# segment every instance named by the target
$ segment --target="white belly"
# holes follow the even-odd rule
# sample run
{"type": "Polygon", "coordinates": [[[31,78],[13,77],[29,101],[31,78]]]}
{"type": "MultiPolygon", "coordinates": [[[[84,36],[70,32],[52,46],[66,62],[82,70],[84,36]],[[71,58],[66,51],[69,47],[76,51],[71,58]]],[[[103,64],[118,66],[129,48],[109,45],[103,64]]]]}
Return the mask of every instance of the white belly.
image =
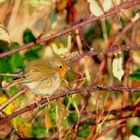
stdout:
{"type": "Polygon", "coordinates": [[[44,96],[50,96],[59,88],[61,81],[59,77],[59,74],[56,73],[52,79],[40,80],[27,83],[24,83],[24,85],[26,85],[33,94],[44,96]]]}

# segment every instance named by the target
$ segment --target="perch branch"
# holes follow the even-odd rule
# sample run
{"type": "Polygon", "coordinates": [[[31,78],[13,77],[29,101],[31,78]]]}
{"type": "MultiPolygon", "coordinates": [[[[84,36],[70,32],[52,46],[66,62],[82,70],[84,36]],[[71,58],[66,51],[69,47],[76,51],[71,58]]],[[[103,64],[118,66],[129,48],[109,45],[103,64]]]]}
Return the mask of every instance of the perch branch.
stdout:
{"type": "MultiPolygon", "coordinates": [[[[89,87],[82,88],[78,88],[62,92],[61,92],[56,95],[51,96],[49,99],[49,101],[55,100],[63,97],[68,95],[82,93],[87,93],[95,91],[103,90],[104,91],[124,91],[135,92],[140,91],[140,87],[131,87],[115,86],[87,86],[89,87]]],[[[5,117],[0,119],[0,125],[7,122],[8,121],[14,118],[19,115],[29,111],[31,111],[38,107],[39,106],[44,104],[48,102],[48,98],[43,98],[45,99],[42,99],[36,103],[31,104],[21,109],[16,111],[16,112],[11,113],[13,114],[8,115],[5,117]]]]}
{"type": "Polygon", "coordinates": [[[57,33],[51,35],[47,37],[43,38],[36,39],[36,40],[25,45],[20,46],[19,48],[8,51],[0,54],[0,58],[7,56],[12,54],[23,50],[33,46],[37,44],[40,44],[48,42],[60,36],[65,35],[65,34],[74,30],[82,27],[88,24],[101,19],[101,18],[105,18],[113,15],[117,13],[118,11],[119,13],[121,9],[126,9],[131,8],[138,5],[139,3],[140,5],[140,1],[138,0],[131,0],[133,1],[128,1],[123,3],[119,5],[114,8],[112,8],[103,14],[103,15],[95,17],[95,16],[90,17],[86,19],[81,22],[75,24],[69,27],[64,30],[57,33]]]}
{"type": "MultiPolygon", "coordinates": [[[[124,45],[124,46],[109,48],[108,48],[102,51],[89,51],[85,53],[79,55],[67,60],[66,63],[70,63],[74,61],[76,61],[87,55],[91,56],[96,55],[103,53],[111,53],[121,51],[130,49],[135,50],[139,50],[140,48],[138,47],[131,47],[124,45]]],[[[20,90],[22,91],[20,91],[12,97],[9,99],[4,103],[0,106],[0,111],[4,108],[10,103],[23,93],[27,90],[26,88],[25,91],[22,89],[20,90]]],[[[4,76],[7,76],[7,73],[6,75],[4,74],[5,75],[1,74],[4,76]]],[[[11,77],[11,74],[10,75],[11,77]]],[[[16,75],[17,77],[17,74],[16,75]]]]}

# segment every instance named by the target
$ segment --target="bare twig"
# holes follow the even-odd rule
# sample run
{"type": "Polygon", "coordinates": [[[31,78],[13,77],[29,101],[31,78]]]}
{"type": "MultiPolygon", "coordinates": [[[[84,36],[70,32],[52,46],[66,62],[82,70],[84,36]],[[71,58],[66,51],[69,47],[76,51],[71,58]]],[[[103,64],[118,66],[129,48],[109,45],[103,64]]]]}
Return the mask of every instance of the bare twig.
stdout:
{"type": "MultiPolygon", "coordinates": [[[[115,86],[107,86],[103,87],[95,86],[90,86],[83,88],[79,88],[66,91],[58,93],[57,95],[54,95],[49,98],[49,102],[50,101],[61,98],[68,95],[82,93],[86,93],[96,91],[102,90],[107,91],[124,91],[135,92],[140,91],[140,87],[131,87],[115,86]]],[[[19,115],[29,111],[31,111],[36,108],[40,105],[42,105],[48,102],[48,98],[45,98],[41,100],[36,103],[30,104],[30,105],[23,108],[17,111],[12,113],[13,114],[8,115],[4,118],[0,119],[0,124],[6,123],[8,121],[14,118],[19,115]]]]}
{"type": "Polygon", "coordinates": [[[6,101],[6,102],[1,105],[0,106],[0,111],[4,108],[15,99],[23,93],[27,91],[27,87],[22,88],[17,94],[16,94],[6,101]]]}
{"type": "Polygon", "coordinates": [[[35,41],[29,43],[25,45],[20,46],[19,48],[8,51],[1,54],[0,53],[0,58],[7,56],[12,54],[23,50],[33,46],[37,44],[40,44],[48,42],[58,37],[63,35],[76,29],[84,26],[88,24],[106,17],[111,16],[115,14],[121,10],[122,9],[126,9],[131,8],[138,5],[139,3],[140,5],[140,1],[138,0],[134,0],[130,1],[127,1],[123,3],[120,5],[116,6],[116,7],[111,9],[103,14],[103,15],[96,17],[91,17],[82,21],[82,22],[76,24],[71,26],[64,30],[55,34],[49,36],[45,38],[39,39],[38,39],[35,41]]]}
{"type": "Polygon", "coordinates": [[[127,45],[123,45],[119,47],[118,46],[114,47],[116,46],[109,48],[102,50],[104,51],[100,51],[94,50],[95,51],[91,50],[89,51],[84,53],[71,58],[66,61],[67,64],[71,63],[80,59],[84,57],[85,56],[92,56],[102,54],[106,54],[113,53],[126,50],[140,50],[140,47],[131,46],[127,45]]]}
{"type": "Polygon", "coordinates": [[[111,130],[115,127],[119,127],[123,125],[124,125],[125,121],[126,123],[126,118],[122,119],[121,119],[113,123],[112,126],[107,127],[107,128],[96,137],[95,136],[94,140],[100,140],[100,138],[104,136],[111,130]]]}
{"type": "MultiPolygon", "coordinates": [[[[125,28],[121,29],[123,30],[117,34],[112,43],[112,46],[115,46],[117,43],[118,45],[118,43],[123,35],[130,29],[134,26],[135,23],[133,22],[128,23],[125,27],[125,28]]],[[[137,21],[137,20],[136,19],[136,21],[137,21]]]]}
{"type": "MultiPolygon", "coordinates": [[[[102,51],[89,51],[87,52],[74,57],[68,60],[67,63],[70,63],[74,61],[78,60],[87,55],[94,56],[92,55],[97,55],[102,53],[106,54],[107,53],[111,53],[121,51],[130,49],[135,50],[136,50],[140,49],[139,47],[133,47],[125,46],[126,45],[119,47],[108,48],[102,51]]],[[[18,93],[3,104],[0,106],[0,110],[1,110],[5,107],[16,98],[21,94],[26,91],[21,90],[23,91],[18,92],[18,93]]],[[[17,74],[16,75],[17,77],[17,74]]]]}
{"type": "MultiPolygon", "coordinates": [[[[108,113],[114,115],[116,119],[116,116],[120,116],[121,118],[123,117],[119,115],[121,115],[121,112],[125,112],[130,111],[128,112],[132,111],[137,110],[137,107],[138,109],[140,105],[138,104],[134,106],[133,105],[129,105],[122,108],[115,109],[108,111],[110,112],[106,111],[105,111],[103,115],[107,115],[108,113]]],[[[83,116],[80,120],[80,123],[90,120],[94,118],[96,114],[96,111],[92,111],[94,112],[88,112],[83,114],[83,116]]],[[[104,119],[103,117],[98,123],[102,122],[102,119],[104,119]]],[[[131,113],[131,115],[135,116],[135,115],[131,113]]],[[[138,115],[140,114],[135,114],[138,115]]],[[[106,121],[109,119],[105,120],[106,121]]]]}
{"type": "MultiPolygon", "coordinates": [[[[111,124],[113,125],[108,127],[97,136],[96,135],[95,140],[99,140],[100,138],[104,136],[110,131],[114,128],[119,127],[123,127],[128,119],[134,117],[140,117],[140,112],[136,112],[135,114],[125,115],[127,116],[114,117],[110,119],[105,120],[108,121],[116,121],[111,124]]],[[[93,125],[98,125],[96,123],[93,125]]]]}

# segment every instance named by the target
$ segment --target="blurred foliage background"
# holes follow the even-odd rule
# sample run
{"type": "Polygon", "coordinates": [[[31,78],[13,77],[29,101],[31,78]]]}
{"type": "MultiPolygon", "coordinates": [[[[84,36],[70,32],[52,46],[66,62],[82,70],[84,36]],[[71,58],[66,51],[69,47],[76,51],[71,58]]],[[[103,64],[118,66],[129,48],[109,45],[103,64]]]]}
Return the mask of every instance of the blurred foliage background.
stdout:
{"type": "MultiPolygon", "coordinates": [[[[0,126],[0,138],[5,140],[8,139],[33,138],[52,139],[62,139],[67,140],[76,139],[81,140],[85,139],[89,140],[94,138],[103,132],[117,120],[125,116],[135,113],[132,111],[123,111],[114,115],[109,112],[113,109],[116,109],[131,105],[139,104],[140,96],[140,92],[135,93],[123,92],[114,92],[100,91],[91,93],[89,96],[83,93],[62,98],[51,102],[34,110],[18,116],[7,123],[0,126]]],[[[110,2],[110,0],[99,0],[98,2],[90,0],[7,0],[0,0],[0,21],[6,28],[0,27],[0,53],[2,53],[17,48],[20,46],[36,40],[41,34],[41,37],[46,37],[64,29],[72,25],[76,22],[80,22],[92,14],[96,16],[102,14],[101,9],[105,11],[128,0],[114,0],[110,2]]],[[[30,48],[3,58],[0,58],[0,73],[12,74],[24,70],[26,64],[33,60],[41,58],[45,58],[49,55],[55,53],[62,56],[66,59],[74,57],[76,55],[92,50],[102,50],[113,46],[130,45],[140,47],[140,22],[136,15],[139,11],[140,6],[139,5],[134,8],[123,10],[120,13],[116,13],[114,16],[99,20],[67,34],[65,36],[61,36],[50,42],[42,45],[36,45],[30,48]],[[121,35],[118,40],[116,38],[121,35]],[[124,31],[127,27],[129,28],[125,31],[124,31]]],[[[80,87],[85,87],[91,85],[100,85],[113,86],[117,85],[128,86],[140,86],[140,51],[129,51],[129,50],[113,54],[105,55],[101,54],[96,56],[86,56],[75,62],[69,64],[70,68],[67,75],[65,78],[67,82],[63,82],[59,90],[67,90],[80,87]]],[[[134,115],[134,116],[126,120],[125,125],[113,127],[108,133],[102,136],[102,140],[111,140],[115,139],[122,140],[131,139],[135,136],[140,138],[140,117],[134,115]]],[[[27,92],[19,97],[11,103],[1,112],[0,116],[3,117],[19,109],[37,101],[42,98],[27,92]]],[[[21,88],[18,86],[13,86],[7,91],[0,91],[0,104],[1,104],[14,95],[21,88]]],[[[10,83],[12,83],[13,78],[6,76],[0,76],[0,86],[1,88],[10,83]]]]}

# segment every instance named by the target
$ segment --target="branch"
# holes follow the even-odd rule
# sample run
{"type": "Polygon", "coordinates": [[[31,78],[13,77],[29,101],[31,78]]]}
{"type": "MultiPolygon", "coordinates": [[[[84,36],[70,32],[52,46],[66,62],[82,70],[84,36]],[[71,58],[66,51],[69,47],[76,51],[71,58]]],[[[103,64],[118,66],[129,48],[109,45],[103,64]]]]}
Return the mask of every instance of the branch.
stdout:
{"type": "Polygon", "coordinates": [[[65,35],[65,34],[74,30],[78,28],[80,28],[88,24],[101,19],[101,18],[105,18],[113,15],[119,12],[120,12],[121,9],[126,9],[131,8],[138,5],[139,3],[140,5],[140,1],[138,0],[131,0],[133,1],[128,1],[121,4],[117,6],[114,6],[116,7],[109,10],[102,15],[97,17],[93,16],[87,19],[86,19],[79,23],[77,23],[71,26],[64,30],[57,33],[41,39],[38,39],[25,45],[20,46],[19,48],[8,51],[1,54],[0,53],[0,58],[7,56],[12,54],[23,50],[33,46],[37,44],[40,44],[48,42],[60,36],[65,35]]]}
{"type": "MultiPolygon", "coordinates": [[[[103,87],[95,86],[87,86],[89,87],[82,88],[78,88],[62,92],[60,92],[56,95],[51,96],[49,99],[49,101],[50,101],[64,97],[68,95],[75,94],[84,93],[88,94],[90,92],[102,90],[103,91],[124,91],[135,92],[140,91],[140,87],[131,87],[115,86],[103,86],[105,87],[101,86],[103,87]]],[[[14,118],[19,115],[29,111],[31,111],[38,107],[39,106],[44,104],[48,102],[48,98],[43,98],[45,99],[42,99],[36,103],[31,104],[19,110],[16,110],[18,111],[11,113],[13,114],[8,115],[5,117],[0,119],[0,125],[7,122],[8,121],[14,118]]]]}
{"type": "MultiPolygon", "coordinates": [[[[102,137],[103,137],[110,131],[114,128],[118,127],[123,126],[125,125],[127,120],[133,117],[140,117],[140,112],[136,112],[135,114],[131,114],[126,116],[123,116],[119,118],[113,118],[105,120],[107,121],[116,121],[114,122],[113,122],[112,126],[110,126],[103,130],[99,135],[95,137],[95,140],[100,140],[101,138],[102,137]]],[[[94,125],[96,125],[95,123],[94,125]]]]}
{"type": "Polygon", "coordinates": [[[109,126],[102,132],[97,136],[93,139],[95,140],[100,140],[102,136],[103,137],[104,136],[110,131],[114,128],[119,127],[125,124],[127,119],[123,118],[125,119],[121,119],[115,122],[110,126],[109,126]]]}
{"type": "MultiPolygon", "coordinates": [[[[92,51],[92,50],[82,54],[76,56],[71,58],[66,61],[67,64],[72,63],[74,61],[76,61],[87,55],[90,56],[102,54],[111,53],[117,52],[130,49],[133,50],[140,50],[140,47],[133,47],[125,45],[123,45],[119,47],[114,47],[105,49],[102,51],[92,51]]],[[[24,88],[26,89],[21,89],[21,91],[20,91],[4,103],[5,104],[0,105],[0,111],[4,108],[11,102],[16,98],[26,91],[28,89],[24,88]]],[[[0,75],[7,76],[17,76],[17,74],[0,74],[0,75]]]]}
{"type": "Polygon", "coordinates": [[[102,54],[115,53],[120,51],[129,50],[140,50],[140,47],[125,45],[121,45],[123,46],[116,46],[109,48],[107,48],[101,51],[93,50],[91,50],[82,54],[75,56],[67,60],[66,63],[68,64],[78,60],[84,57],[85,56],[92,56],[102,54]]]}
{"type": "MultiPolygon", "coordinates": [[[[109,111],[105,111],[103,115],[107,115],[110,114],[115,115],[113,116],[118,117],[121,113],[122,112],[127,112],[128,110],[128,112],[136,110],[138,110],[136,109],[140,107],[140,104],[136,104],[138,105],[128,105],[124,107],[116,109],[111,110],[109,111]]],[[[90,112],[86,113],[88,112],[83,112],[82,118],[80,119],[80,123],[87,121],[88,121],[94,118],[96,113],[98,112],[94,111],[92,112],[90,112]]],[[[140,113],[138,114],[138,113],[134,115],[140,115],[140,113]]],[[[102,121],[101,119],[99,123],[102,121]]],[[[130,114],[133,115],[135,114],[130,114]]]]}
{"type": "Polygon", "coordinates": [[[117,44],[118,44],[118,43],[124,34],[130,29],[131,29],[134,24],[134,22],[131,22],[127,24],[122,30],[122,31],[117,34],[112,42],[112,45],[110,46],[113,46],[117,44]]]}
{"type": "MultiPolygon", "coordinates": [[[[67,60],[66,63],[70,63],[74,61],[76,61],[87,55],[89,56],[98,55],[104,53],[102,54],[108,53],[112,53],[116,52],[130,49],[133,50],[140,50],[140,47],[132,47],[125,45],[118,47],[114,47],[105,49],[102,51],[92,51],[92,50],[82,54],[78,55],[74,57],[71,57],[73,58],[67,60]]],[[[4,108],[16,98],[26,91],[27,89],[28,88],[23,89],[25,88],[22,89],[16,94],[4,103],[5,104],[0,105],[0,111],[4,108]]],[[[17,74],[0,74],[0,76],[17,76],[17,74]]]]}
{"type": "Polygon", "coordinates": [[[18,93],[17,93],[5,102],[1,105],[0,106],[0,111],[4,108],[15,99],[23,93],[27,91],[27,87],[22,88],[18,93]]]}

